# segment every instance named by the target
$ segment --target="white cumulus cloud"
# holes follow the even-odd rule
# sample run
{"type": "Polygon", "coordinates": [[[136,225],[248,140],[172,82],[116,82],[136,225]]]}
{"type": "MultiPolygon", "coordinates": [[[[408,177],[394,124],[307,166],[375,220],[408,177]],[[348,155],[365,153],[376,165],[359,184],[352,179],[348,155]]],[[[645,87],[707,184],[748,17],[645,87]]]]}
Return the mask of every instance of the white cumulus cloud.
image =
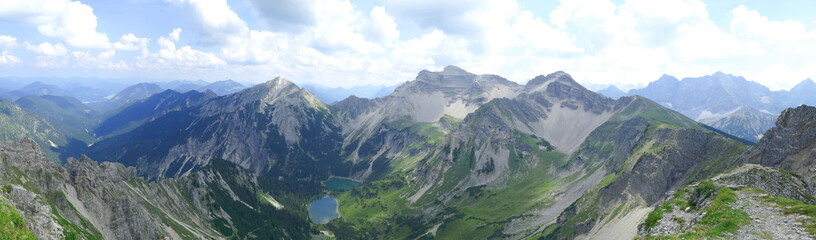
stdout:
{"type": "Polygon", "coordinates": [[[78,1],[62,0],[37,0],[13,1],[0,1],[0,19],[24,22],[35,25],[38,31],[45,36],[58,38],[72,46],[86,48],[107,48],[110,44],[107,35],[104,33],[97,32],[97,18],[91,7],[78,1]]]}
{"type": "Polygon", "coordinates": [[[66,55],[68,52],[67,48],[61,43],[52,44],[47,42],[45,42],[35,45],[26,42],[22,45],[24,45],[26,49],[32,52],[42,55],[53,56],[57,56],[66,55]]]}

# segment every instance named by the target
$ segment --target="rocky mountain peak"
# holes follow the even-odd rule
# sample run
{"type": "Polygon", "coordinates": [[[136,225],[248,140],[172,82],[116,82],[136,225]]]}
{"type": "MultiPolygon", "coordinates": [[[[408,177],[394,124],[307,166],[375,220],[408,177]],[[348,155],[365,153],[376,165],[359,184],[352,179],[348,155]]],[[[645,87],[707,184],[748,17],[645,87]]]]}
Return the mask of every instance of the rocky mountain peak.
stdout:
{"type": "Polygon", "coordinates": [[[460,68],[453,66],[448,66],[440,72],[433,72],[426,70],[421,71],[416,78],[416,82],[426,83],[434,85],[441,87],[464,87],[469,86],[474,83],[474,79],[476,78],[476,75],[468,72],[460,68]]]}
{"type": "Polygon", "coordinates": [[[450,75],[473,75],[473,74],[463,69],[453,65],[448,65],[443,69],[442,73],[450,75]]]}
{"type": "Polygon", "coordinates": [[[790,92],[803,91],[811,90],[816,88],[816,81],[815,83],[812,79],[808,78],[808,79],[803,80],[795,86],[792,88],[790,92]]]}
{"type": "Polygon", "coordinates": [[[585,92],[591,92],[577,82],[568,74],[562,71],[558,71],[544,76],[540,75],[529,81],[525,86],[525,92],[532,93],[545,91],[552,92],[561,92],[565,91],[570,92],[581,92],[581,94],[588,94],[585,92]]]}
{"type": "Polygon", "coordinates": [[[777,120],[776,125],[779,128],[796,128],[800,130],[812,129],[816,129],[816,107],[802,105],[795,108],[789,108],[783,111],[777,120]]]}
{"type": "Polygon", "coordinates": [[[287,95],[297,92],[302,89],[287,79],[281,77],[277,77],[273,79],[240,92],[237,97],[241,99],[249,101],[262,100],[268,103],[272,103],[278,99],[287,95]]]}
{"type": "Polygon", "coordinates": [[[274,79],[270,80],[258,85],[255,86],[258,87],[267,87],[271,89],[281,89],[293,84],[295,84],[290,81],[282,77],[275,77],[274,79]]]}
{"type": "Polygon", "coordinates": [[[744,162],[761,164],[766,166],[781,167],[808,178],[816,176],[807,166],[813,162],[815,158],[811,152],[816,142],[816,107],[802,105],[795,108],[789,108],[783,111],[777,119],[775,127],[767,131],[759,142],[742,156],[744,162]]]}
{"type": "Polygon", "coordinates": [[[658,85],[667,84],[672,84],[679,83],[679,80],[675,77],[667,74],[663,74],[659,79],[653,82],[649,83],[650,86],[654,84],[658,85]]]}
{"type": "Polygon", "coordinates": [[[552,73],[545,76],[544,75],[540,75],[536,77],[529,81],[526,85],[529,86],[537,86],[552,81],[557,81],[574,82],[574,81],[570,75],[562,71],[559,71],[552,73]]]}
{"type": "Polygon", "coordinates": [[[240,109],[248,104],[260,101],[268,105],[274,105],[281,103],[298,106],[307,106],[311,108],[326,108],[325,105],[307,90],[299,87],[287,79],[279,77],[243,90],[234,94],[224,96],[208,103],[202,107],[204,115],[216,114],[222,112],[232,112],[240,109]]]}
{"type": "Polygon", "coordinates": [[[605,96],[615,99],[619,98],[623,96],[626,96],[626,92],[623,91],[613,85],[610,85],[610,86],[602,90],[596,92],[602,94],[605,96]]]}

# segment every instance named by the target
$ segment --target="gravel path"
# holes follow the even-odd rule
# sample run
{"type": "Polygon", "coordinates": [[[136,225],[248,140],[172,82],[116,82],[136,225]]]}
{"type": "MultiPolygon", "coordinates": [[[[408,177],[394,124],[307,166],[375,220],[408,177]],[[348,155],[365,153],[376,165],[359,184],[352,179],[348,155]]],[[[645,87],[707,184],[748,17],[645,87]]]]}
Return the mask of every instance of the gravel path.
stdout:
{"type": "Polygon", "coordinates": [[[738,200],[733,206],[746,212],[751,217],[751,223],[742,227],[736,232],[737,239],[812,239],[804,228],[799,220],[807,217],[797,214],[785,215],[777,205],[757,199],[768,195],[766,194],[761,194],[737,192],[738,196],[738,200]]]}

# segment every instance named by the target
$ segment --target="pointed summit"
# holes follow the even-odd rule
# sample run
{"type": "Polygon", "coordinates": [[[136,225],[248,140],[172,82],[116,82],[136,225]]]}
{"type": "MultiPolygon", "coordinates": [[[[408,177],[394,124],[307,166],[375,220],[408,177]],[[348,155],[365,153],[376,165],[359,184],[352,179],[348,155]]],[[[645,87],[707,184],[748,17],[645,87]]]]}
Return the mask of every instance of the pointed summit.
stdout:
{"type": "Polygon", "coordinates": [[[679,82],[679,81],[676,77],[666,74],[664,74],[656,81],[661,82],[679,82]]]}
{"type": "Polygon", "coordinates": [[[556,81],[575,86],[576,85],[580,85],[568,74],[562,71],[557,71],[552,73],[545,76],[544,75],[540,75],[529,81],[526,85],[528,88],[538,86],[551,81],[556,81]]]}
{"type": "Polygon", "coordinates": [[[797,91],[810,90],[816,88],[816,81],[815,83],[812,79],[808,78],[803,80],[791,89],[791,92],[797,91]]]}
{"type": "Polygon", "coordinates": [[[231,95],[227,96],[229,99],[233,99],[236,104],[231,106],[237,107],[254,101],[260,100],[270,105],[280,99],[295,95],[306,95],[307,98],[313,98],[309,92],[297,86],[297,85],[286,79],[281,77],[276,77],[276,78],[254,86],[231,95]]]}
{"type": "Polygon", "coordinates": [[[626,95],[626,93],[615,86],[613,85],[611,85],[605,89],[599,91],[597,92],[611,98],[616,99],[618,98],[626,95]]]}

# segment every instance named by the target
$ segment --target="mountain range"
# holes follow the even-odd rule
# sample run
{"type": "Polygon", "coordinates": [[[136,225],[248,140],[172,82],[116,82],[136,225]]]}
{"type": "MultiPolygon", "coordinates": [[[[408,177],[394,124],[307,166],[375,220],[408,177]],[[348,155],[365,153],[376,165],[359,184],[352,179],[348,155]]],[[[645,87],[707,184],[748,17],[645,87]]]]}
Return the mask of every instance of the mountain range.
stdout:
{"type": "Polygon", "coordinates": [[[329,106],[309,90],[280,77],[231,94],[220,95],[213,92],[162,90],[148,96],[139,95],[155,87],[143,84],[124,96],[139,96],[89,122],[81,112],[89,112],[69,98],[31,97],[17,103],[0,100],[0,134],[6,142],[0,142],[0,207],[23,220],[12,230],[46,239],[246,238],[281,239],[594,239],[735,238],[806,239],[814,237],[814,193],[811,187],[816,179],[813,150],[816,146],[816,108],[805,106],[783,109],[768,132],[735,132],[747,125],[759,130],[768,119],[754,113],[770,111],[779,98],[738,77],[722,74],[710,76],[719,82],[706,82],[710,94],[731,90],[734,94],[681,99],[692,91],[667,75],[634,95],[613,99],[586,89],[565,72],[536,76],[522,86],[497,75],[472,73],[452,65],[437,72],[424,70],[385,96],[370,99],[352,95],[329,106]],[[326,196],[336,200],[338,217],[322,225],[310,221],[310,201],[326,196]],[[81,144],[72,144],[76,126],[81,126],[95,138],[81,144]],[[723,111],[733,118],[719,118],[706,125],[686,116],[712,116],[723,111]],[[361,183],[343,191],[328,185],[333,178],[361,183]],[[728,131],[760,138],[752,147],[728,131]],[[748,104],[765,104],[766,108],[747,108],[748,104]],[[645,95],[672,92],[654,99],[645,95]]]}
{"type": "Polygon", "coordinates": [[[349,88],[336,87],[332,88],[316,84],[310,84],[308,83],[301,86],[310,91],[319,99],[325,103],[332,105],[351,96],[362,98],[367,98],[372,99],[389,95],[398,85],[390,86],[382,86],[368,85],[356,86],[349,88]]]}
{"type": "Polygon", "coordinates": [[[816,91],[816,83],[809,79],[805,79],[790,90],[773,91],[758,83],[746,80],[742,77],[717,72],[711,75],[694,78],[685,78],[681,80],[669,75],[664,75],[657,80],[640,89],[632,89],[625,93],[613,86],[599,91],[600,94],[615,98],[622,96],[640,95],[656,101],[662,105],[682,113],[697,121],[701,121],[712,126],[723,126],[721,130],[738,137],[754,142],[758,141],[763,133],[771,127],[777,114],[786,108],[799,106],[803,104],[810,105],[816,104],[816,98],[811,94],[816,91]]]}

